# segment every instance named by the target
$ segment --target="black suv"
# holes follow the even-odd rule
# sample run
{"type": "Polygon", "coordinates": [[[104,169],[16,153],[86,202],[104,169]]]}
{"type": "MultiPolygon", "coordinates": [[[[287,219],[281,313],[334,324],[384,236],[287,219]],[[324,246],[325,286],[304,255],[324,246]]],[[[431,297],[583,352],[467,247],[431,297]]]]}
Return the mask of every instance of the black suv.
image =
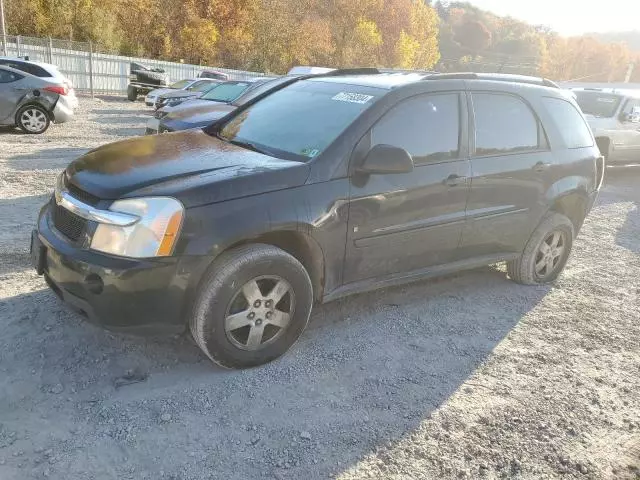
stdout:
{"type": "Polygon", "coordinates": [[[537,284],[554,281],[565,265],[575,237],[594,202],[603,178],[604,164],[592,134],[574,100],[548,80],[503,75],[379,73],[371,68],[352,72],[337,71],[296,81],[254,102],[249,102],[205,129],[134,138],[97,148],[71,163],[58,180],[53,197],[42,209],[31,243],[34,266],[58,295],[92,320],[112,329],[183,331],[188,324],[196,342],[212,360],[226,367],[250,367],[282,356],[306,328],[313,302],[325,302],[353,293],[498,262],[507,262],[509,276],[518,283],[537,284]]]}

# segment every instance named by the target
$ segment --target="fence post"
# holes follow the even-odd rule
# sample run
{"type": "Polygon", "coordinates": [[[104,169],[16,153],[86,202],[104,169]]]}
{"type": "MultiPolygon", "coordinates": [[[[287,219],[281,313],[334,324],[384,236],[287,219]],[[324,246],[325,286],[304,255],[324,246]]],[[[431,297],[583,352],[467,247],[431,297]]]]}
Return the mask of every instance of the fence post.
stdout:
{"type": "Polygon", "coordinates": [[[93,72],[93,52],[92,43],[93,42],[89,41],[89,75],[90,93],[92,98],[94,98],[93,72]]]}
{"type": "Polygon", "coordinates": [[[48,60],[50,64],[53,64],[53,51],[52,53],[53,46],[52,39],[49,35],[48,40],[48,60]]]}
{"type": "Polygon", "coordinates": [[[21,36],[19,35],[17,36],[16,37],[16,41],[17,55],[15,56],[20,57],[21,55],[21,36]]]}

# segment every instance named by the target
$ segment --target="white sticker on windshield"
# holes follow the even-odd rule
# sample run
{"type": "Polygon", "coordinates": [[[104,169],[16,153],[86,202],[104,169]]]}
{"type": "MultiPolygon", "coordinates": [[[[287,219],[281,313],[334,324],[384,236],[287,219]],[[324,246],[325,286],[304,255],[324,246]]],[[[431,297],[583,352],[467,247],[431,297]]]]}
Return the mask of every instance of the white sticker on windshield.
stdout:
{"type": "Polygon", "coordinates": [[[615,103],[616,100],[613,98],[606,98],[598,97],[597,100],[597,102],[604,103],[615,103]]]}
{"type": "Polygon", "coordinates": [[[332,100],[347,102],[353,103],[364,104],[373,98],[373,96],[364,94],[345,92],[341,92],[332,97],[332,100]]]}

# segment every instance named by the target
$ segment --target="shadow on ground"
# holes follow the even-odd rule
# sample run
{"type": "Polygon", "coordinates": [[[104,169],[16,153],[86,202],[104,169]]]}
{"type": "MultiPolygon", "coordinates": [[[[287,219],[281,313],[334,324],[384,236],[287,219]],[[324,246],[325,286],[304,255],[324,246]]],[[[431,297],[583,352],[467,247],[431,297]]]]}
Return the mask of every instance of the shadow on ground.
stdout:
{"type": "Polygon", "coordinates": [[[43,149],[34,154],[15,155],[9,158],[7,163],[13,170],[20,171],[42,170],[49,169],[61,169],[66,167],[69,163],[90,150],[87,148],[80,148],[76,147],[62,148],[57,147],[55,148],[43,149]]]}
{"type": "Polygon", "coordinates": [[[215,472],[218,478],[261,478],[276,473],[282,478],[324,478],[357,462],[362,456],[384,442],[395,441],[413,430],[455,391],[523,317],[540,302],[551,287],[524,288],[507,280],[503,272],[487,268],[445,278],[356,296],[315,308],[308,330],[286,356],[268,365],[245,371],[229,371],[215,368],[187,338],[149,339],[112,334],[86,323],[81,317],[67,311],[48,289],[25,293],[1,301],[0,317],[10,319],[0,342],[3,362],[38,374],[25,379],[15,371],[3,395],[3,415],[12,429],[30,434],[33,444],[44,443],[47,434],[9,421],[22,409],[25,396],[37,404],[52,391],[64,390],[64,398],[48,408],[54,409],[57,423],[80,429],[70,441],[83,452],[55,466],[72,477],[88,467],[81,457],[88,455],[108,459],[123,449],[132,453],[118,465],[91,465],[97,470],[104,467],[118,474],[133,466],[152,472],[150,478],[158,478],[159,471],[180,476],[182,471],[215,472]],[[139,372],[142,382],[116,388],[117,382],[128,371],[139,372]],[[169,427],[174,442],[159,442],[169,427]]]}

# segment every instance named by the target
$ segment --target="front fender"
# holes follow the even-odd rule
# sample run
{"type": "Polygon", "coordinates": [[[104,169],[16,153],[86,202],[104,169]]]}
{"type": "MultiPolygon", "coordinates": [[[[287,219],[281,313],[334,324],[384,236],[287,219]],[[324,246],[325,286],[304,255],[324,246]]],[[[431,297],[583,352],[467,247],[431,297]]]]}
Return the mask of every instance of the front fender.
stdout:
{"type": "Polygon", "coordinates": [[[328,291],[341,284],[343,263],[346,244],[349,183],[347,179],[338,179],[327,182],[301,186],[187,209],[186,219],[176,250],[177,255],[202,256],[209,264],[224,251],[237,244],[248,242],[279,232],[298,232],[310,238],[321,250],[325,261],[324,272],[324,289],[328,291]]]}

